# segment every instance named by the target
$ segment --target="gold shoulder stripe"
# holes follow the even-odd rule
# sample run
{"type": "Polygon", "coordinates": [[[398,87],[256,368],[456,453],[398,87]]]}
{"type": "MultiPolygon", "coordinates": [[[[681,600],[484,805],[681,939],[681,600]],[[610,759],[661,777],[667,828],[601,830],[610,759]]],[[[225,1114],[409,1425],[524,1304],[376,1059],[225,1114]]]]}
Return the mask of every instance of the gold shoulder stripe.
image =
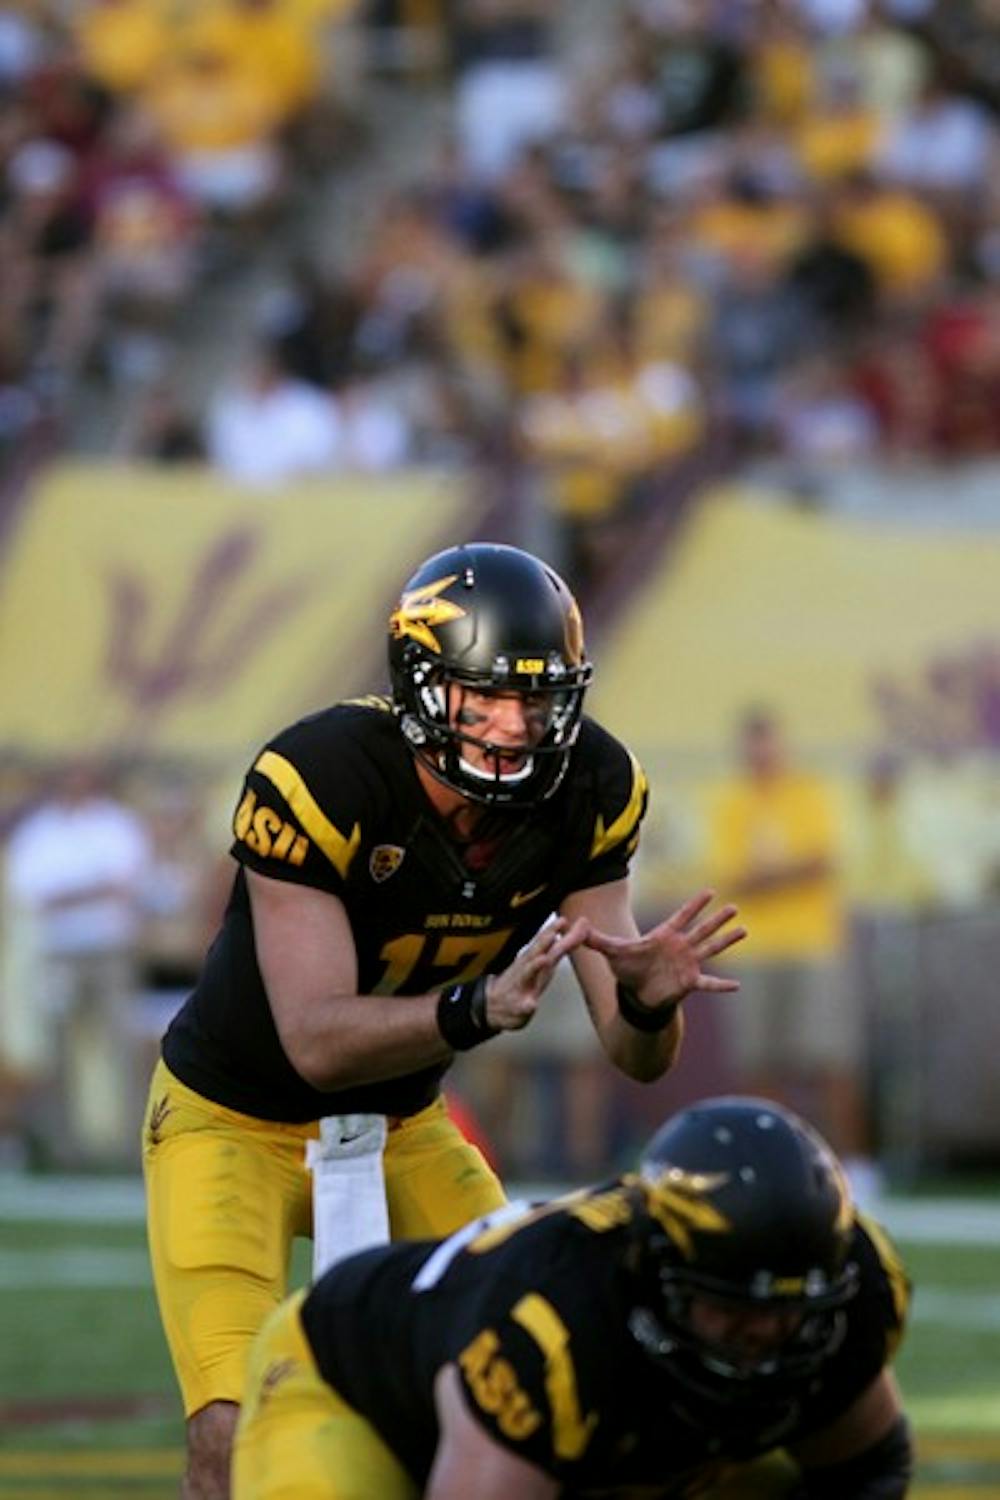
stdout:
{"type": "Polygon", "coordinates": [[[392,705],[388,696],[374,693],[348,698],[342,701],[345,705],[365,707],[390,712],[392,705]]]}
{"type": "Polygon", "coordinates": [[[628,752],[632,770],[632,785],[628,800],[623,810],[609,826],[605,827],[603,816],[599,814],[596,821],[590,855],[591,860],[596,858],[635,833],[644,808],[648,787],[647,779],[641,766],[632,753],[628,752]]]}
{"type": "Polygon", "coordinates": [[[361,833],[359,824],[355,823],[349,838],[345,838],[319,807],[296,768],[285,758],[272,751],[264,751],[253,768],[269,779],[285,800],[308,835],[329,859],[342,878],[346,879],[349,868],[360,843],[361,833]]]}
{"type": "Polygon", "coordinates": [[[548,1301],[537,1293],[530,1293],[520,1299],[511,1312],[512,1319],[525,1329],[544,1355],[546,1368],[545,1381],[552,1414],[553,1446],[557,1456],[566,1460],[577,1460],[585,1451],[598,1420],[597,1414],[593,1412],[584,1417],[580,1410],[575,1370],[570,1350],[570,1334],[556,1311],[548,1301]]]}
{"type": "Polygon", "coordinates": [[[888,1280],[898,1323],[902,1326],[906,1320],[910,1303],[910,1283],[901,1258],[888,1236],[879,1224],[865,1214],[858,1212],[857,1219],[874,1246],[880,1263],[888,1280]]]}

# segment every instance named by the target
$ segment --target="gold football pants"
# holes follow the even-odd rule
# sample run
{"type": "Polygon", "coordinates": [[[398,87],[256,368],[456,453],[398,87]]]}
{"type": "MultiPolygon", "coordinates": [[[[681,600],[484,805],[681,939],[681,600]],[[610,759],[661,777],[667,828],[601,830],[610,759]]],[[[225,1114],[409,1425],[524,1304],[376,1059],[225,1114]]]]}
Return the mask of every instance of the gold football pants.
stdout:
{"type": "MultiPolygon", "coordinates": [[[[210,1101],[182,1084],[160,1061],[154,1071],[144,1125],[143,1150],[150,1255],[161,1317],[188,1417],[213,1400],[241,1401],[250,1342],[268,1315],[286,1294],[292,1238],[312,1235],[312,1178],[305,1164],[305,1142],[318,1135],[318,1123],[282,1124],[247,1116],[210,1101]]],[[[441,1098],[419,1113],[391,1125],[383,1158],[391,1236],[393,1240],[443,1236],[506,1201],[499,1180],[451,1121],[441,1098]]]]}
{"type": "Polygon", "coordinates": [[[305,1292],[299,1292],[269,1316],[252,1349],[244,1404],[237,1429],[232,1476],[232,1500],[418,1500],[420,1490],[373,1427],[320,1376],[300,1322],[299,1309],[305,1292]]]}

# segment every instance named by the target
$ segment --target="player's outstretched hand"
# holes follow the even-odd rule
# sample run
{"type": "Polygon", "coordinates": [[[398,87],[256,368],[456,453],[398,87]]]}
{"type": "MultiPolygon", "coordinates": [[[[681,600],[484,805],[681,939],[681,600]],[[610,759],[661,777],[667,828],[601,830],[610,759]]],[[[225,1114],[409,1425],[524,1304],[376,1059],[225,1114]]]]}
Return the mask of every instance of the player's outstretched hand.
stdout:
{"type": "Polygon", "coordinates": [[[738,909],[730,903],[708,912],[716,892],[707,888],[697,893],[660,924],[635,939],[615,937],[591,928],[584,939],[585,945],[605,955],[617,981],[631,989],[642,1003],[651,1006],[684,999],[693,992],[724,993],[739,990],[739,980],[705,973],[704,965],[745,938],[746,928],[732,925],[738,909]]]}
{"type": "Polygon", "coordinates": [[[586,941],[590,931],[589,923],[581,917],[571,924],[562,916],[546,923],[529,943],[525,945],[506,969],[488,980],[486,1013],[489,1024],[496,1029],[507,1031],[518,1030],[528,1025],[560,959],[586,941]]]}

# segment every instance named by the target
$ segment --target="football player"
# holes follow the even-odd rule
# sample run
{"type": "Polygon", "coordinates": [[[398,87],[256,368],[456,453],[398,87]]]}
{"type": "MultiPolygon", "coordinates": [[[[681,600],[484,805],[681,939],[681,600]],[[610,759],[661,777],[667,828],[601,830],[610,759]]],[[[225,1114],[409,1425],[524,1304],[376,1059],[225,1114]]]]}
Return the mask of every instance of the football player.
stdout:
{"type": "Polygon", "coordinates": [[[514,547],[478,544],[449,549],[425,562],[407,584],[388,625],[391,696],[338,704],[284,729],[254,759],[235,816],[233,854],[239,864],[228,908],[196,989],[166,1033],[150,1092],[144,1146],[151,1255],[161,1313],[189,1419],[186,1497],[219,1500],[228,1494],[228,1461],[250,1338],[285,1291],[290,1239],[312,1232],[310,1183],[302,1155],[323,1117],[368,1113],[388,1117],[383,1176],[392,1238],[444,1235],[504,1201],[498,1178],[449,1121],[438,1087],[453,1055],[529,1025],[557,961],[570,953],[598,1036],[613,1063],[633,1079],[655,1080],[673,1063],[681,1040],[680,1004],[689,994],[739,988],[703,966],[742,938],[732,905],[715,906],[705,890],[649,931],[640,934],[629,904],[628,870],[647,800],[646,779],[632,754],[581,711],[591,673],[577,604],[564,582],[542,561],[514,547]]]}
{"type": "Polygon", "coordinates": [[[824,1141],[800,1118],[764,1099],[708,1099],[673,1117],[653,1137],[638,1174],[537,1207],[512,1205],[442,1241],[381,1247],[347,1258],[273,1314],[256,1341],[236,1446],[233,1500],[417,1500],[544,1500],[564,1496],[750,1497],[783,1495],[808,1500],[896,1500],[907,1492],[912,1458],[909,1432],[889,1363],[903,1328],[910,1292],[905,1272],[883,1231],[853,1211],[840,1165],[824,1141]]]}

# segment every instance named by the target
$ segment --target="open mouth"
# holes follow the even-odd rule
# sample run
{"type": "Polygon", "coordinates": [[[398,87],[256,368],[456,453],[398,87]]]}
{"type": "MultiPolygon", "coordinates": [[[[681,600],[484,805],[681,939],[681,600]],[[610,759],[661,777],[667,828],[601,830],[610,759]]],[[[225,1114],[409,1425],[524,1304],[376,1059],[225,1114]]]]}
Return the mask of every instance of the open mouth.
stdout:
{"type": "Polygon", "coordinates": [[[467,746],[461,760],[461,764],[467,772],[483,780],[517,781],[530,774],[533,764],[533,756],[522,748],[503,750],[493,748],[472,750],[467,746]]]}

